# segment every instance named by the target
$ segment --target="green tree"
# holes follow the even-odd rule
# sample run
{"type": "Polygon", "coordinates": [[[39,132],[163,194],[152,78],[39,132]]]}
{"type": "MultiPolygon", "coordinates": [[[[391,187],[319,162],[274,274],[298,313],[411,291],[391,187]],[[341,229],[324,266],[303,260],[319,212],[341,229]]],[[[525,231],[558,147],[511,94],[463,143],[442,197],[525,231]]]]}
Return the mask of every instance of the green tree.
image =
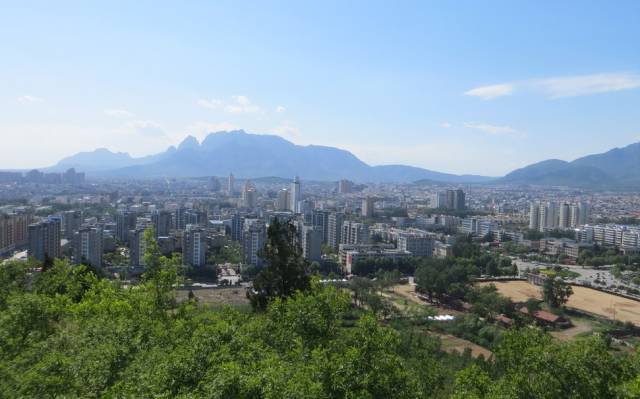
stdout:
{"type": "Polygon", "coordinates": [[[279,297],[284,299],[292,295],[297,291],[304,291],[309,287],[310,279],[308,273],[308,264],[302,256],[302,252],[297,242],[297,236],[295,226],[291,223],[281,223],[276,219],[269,225],[267,241],[260,255],[266,265],[258,274],[253,281],[253,286],[248,295],[254,310],[265,310],[269,301],[279,297]]]}
{"type": "Polygon", "coordinates": [[[173,256],[170,258],[163,257],[155,237],[153,226],[145,230],[143,238],[145,251],[143,257],[146,271],[143,275],[143,280],[153,288],[156,307],[158,310],[163,311],[171,307],[175,299],[174,286],[178,283],[179,279],[178,267],[181,262],[181,256],[173,256]]]}
{"type": "Polygon", "coordinates": [[[573,292],[571,285],[558,278],[553,278],[551,277],[546,279],[542,287],[543,299],[550,307],[557,308],[564,306],[573,292]]]}

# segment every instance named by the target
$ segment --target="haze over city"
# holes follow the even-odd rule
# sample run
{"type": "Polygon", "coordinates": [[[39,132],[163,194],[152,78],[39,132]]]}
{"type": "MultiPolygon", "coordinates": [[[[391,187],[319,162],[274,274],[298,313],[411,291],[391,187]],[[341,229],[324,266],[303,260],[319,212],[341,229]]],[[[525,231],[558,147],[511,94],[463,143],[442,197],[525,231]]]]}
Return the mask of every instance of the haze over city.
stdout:
{"type": "Polygon", "coordinates": [[[163,2],[112,2],[101,4],[29,2],[7,3],[0,18],[0,33],[6,38],[0,46],[3,56],[0,72],[2,114],[0,129],[5,151],[0,167],[24,169],[49,166],[74,153],[104,147],[138,156],[155,153],[177,144],[189,133],[202,140],[211,131],[242,129],[250,132],[277,134],[297,144],[328,145],[346,149],[370,164],[406,164],[449,173],[498,176],[528,164],[550,158],[568,160],[640,141],[640,132],[635,115],[640,99],[640,54],[637,50],[639,4],[619,1],[605,10],[598,2],[566,2],[539,7],[535,4],[458,2],[454,4],[406,2],[396,6],[382,2],[280,3],[193,2],[189,7],[163,2]]]}

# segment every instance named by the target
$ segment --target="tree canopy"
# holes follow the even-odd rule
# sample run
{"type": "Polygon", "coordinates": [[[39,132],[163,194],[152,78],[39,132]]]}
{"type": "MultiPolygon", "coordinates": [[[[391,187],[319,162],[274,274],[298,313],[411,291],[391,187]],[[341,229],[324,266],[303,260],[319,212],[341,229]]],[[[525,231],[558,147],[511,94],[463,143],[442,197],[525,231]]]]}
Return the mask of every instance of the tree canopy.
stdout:
{"type": "Polygon", "coordinates": [[[297,291],[303,291],[309,287],[308,262],[303,258],[301,248],[297,243],[297,234],[295,226],[291,223],[281,223],[276,219],[269,226],[267,233],[267,241],[264,248],[259,255],[266,264],[253,281],[253,287],[249,295],[252,305],[256,309],[265,310],[269,301],[277,298],[285,298],[291,296],[297,291]]]}

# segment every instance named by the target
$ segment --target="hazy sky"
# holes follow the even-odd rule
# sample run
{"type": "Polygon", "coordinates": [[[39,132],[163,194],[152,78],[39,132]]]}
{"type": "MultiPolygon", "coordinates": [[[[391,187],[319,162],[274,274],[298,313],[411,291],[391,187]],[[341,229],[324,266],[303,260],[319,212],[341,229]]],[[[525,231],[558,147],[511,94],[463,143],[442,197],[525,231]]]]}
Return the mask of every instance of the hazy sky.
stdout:
{"type": "Polygon", "coordinates": [[[208,132],[239,127],[254,133],[276,133],[298,144],[320,144],[346,148],[370,164],[403,163],[446,172],[496,175],[547,158],[571,159],[640,140],[640,1],[429,2],[355,1],[241,2],[80,1],[4,2],[0,14],[0,168],[45,167],[74,152],[104,147],[138,156],[154,153],[179,143],[188,133],[202,139],[208,132]]]}

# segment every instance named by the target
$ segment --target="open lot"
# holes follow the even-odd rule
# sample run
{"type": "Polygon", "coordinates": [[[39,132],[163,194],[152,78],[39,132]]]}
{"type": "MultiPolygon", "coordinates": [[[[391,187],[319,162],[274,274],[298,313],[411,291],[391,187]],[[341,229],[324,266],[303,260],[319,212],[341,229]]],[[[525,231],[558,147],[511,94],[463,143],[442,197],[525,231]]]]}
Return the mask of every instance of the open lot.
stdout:
{"type": "MultiPolygon", "coordinates": [[[[611,319],[619,320],[624,322],[628,321],[640,326],[640,302],[584,287],[577,286],[573,286],[573,294],[569,299],[567,307],[578,309],[611,319]]],[[[507,282],[493,282],[500,293],[510,298],[514,301],[523,302],[530,298],[536,298],[541,299],[541,288],[524,281],[509,281],[507,282]]]]}
{"type": "Polygon", "coordinates": [[[487,359],[492,356],[492,352],[485,348],[469,341],[448,334],[436,333],[431,332],[431,334],[440,338],[443,350],[447,352],[451,352],[456,351],[460,353],[463,353],[465,349],[469,348],[473,357],[477,357],[482,354],[485,359],[487,359]]]}
{"type": "MultiPolygon", "coordinates": [[[[218,304],[241,305],[249,304],[249,301],[246,296],[244,287],[220,288],[198,288],[194,287],[192,290],[199,302],[210,304],[218,304]]],[[[177,289],[177,300],[179,301],[186,300],[188,296],[189,288],[177,289]]]]}
{"type": "Polygon", "coordinates": [[[406,284],[398,285],[393,287],[392,293],[396,295],[401,298],[405,299],[411,302],[431,308],[437,314],[442,315],[446,314],[459,315],[463,313],[453,309],[440,307],[429,303],[418,298],[416,294],[414,285],[406,284]]]}

